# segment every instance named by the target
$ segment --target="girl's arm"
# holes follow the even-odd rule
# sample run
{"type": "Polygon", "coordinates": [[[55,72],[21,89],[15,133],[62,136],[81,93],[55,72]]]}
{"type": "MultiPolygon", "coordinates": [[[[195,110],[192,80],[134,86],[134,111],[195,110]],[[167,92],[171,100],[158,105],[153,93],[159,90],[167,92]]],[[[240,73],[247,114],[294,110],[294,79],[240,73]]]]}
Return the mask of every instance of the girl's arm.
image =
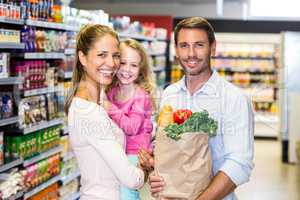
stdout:
{"type": "Polygon", "coordinates": [[[115,105],[112,102],[109,106],[108,111],[109,115],[119,126],[125,133],[127,135],[136,135],[138,134],[140,130],[142,125],[144,124],[145,116],[149,114],[145,112],[151,112],[151,106],[150,99],[148,96],[144,95],[139,95],[134,101],[132,107],[131,107],[129,112],[127,113],[124,112],[115,105]]]}

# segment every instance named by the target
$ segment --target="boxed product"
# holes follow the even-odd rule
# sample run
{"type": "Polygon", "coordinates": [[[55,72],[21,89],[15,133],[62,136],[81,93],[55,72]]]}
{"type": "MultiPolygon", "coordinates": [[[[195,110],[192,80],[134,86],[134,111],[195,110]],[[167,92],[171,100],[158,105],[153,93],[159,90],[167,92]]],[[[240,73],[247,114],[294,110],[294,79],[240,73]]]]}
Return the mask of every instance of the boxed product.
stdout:
{"type": "Polygon", "coordinates": [[[12,196],[16,194],[17,194],[17,192],[22,190],[24,189],[24,185],[23,184],[24,180],[22,174],[18,171],[15,169],[13,169],[8,175],[7,173],[7,178],[4,180],[0,180],[0,199],[15,199],[13,198],[9,198],[12,196]]]}
{"type": "Polygon", "coordinates": [[[12,92],[0,92],[0,119],[2,119],[9,118],[13,116],[13,110],[14,112],[13,105],[13,99],[12,92]]]}
{"type": "Polygon", "coordinates": [[[79,184],[79,180],[77,179],[75,179],[73,180],[67,184],[60,187],[59,192],[60,199],[68,199],[66,198],[70,196],[70,195],[75,193],[78,192],[79,184]]]}
{"type": "Polygon", "coordinates": [[[20,115],[19,122],[19,128],[25,128],[30,127],[39,123],[47,120],[47,118],[46,97],[43,95],[39,96],[37,96],[25,98],[20,101],[19,108],[19,117],[20,115]]]}
{"type": "Polygon", "coordinates": [[[28,189],[33,188],[42,183],[59,174],[60,172],[60,158],[59,154],[58,154],[33,164],[25,168],[22,172],[24,176],[24,182],[25,184],[28,189]]]}
{"type": "Polygon", "coordinates": [[[9,53],[0,53],[0,78],[5,78],[9,77],[9,64],[10,60],[9,62],[10,58],[9,53]]]}

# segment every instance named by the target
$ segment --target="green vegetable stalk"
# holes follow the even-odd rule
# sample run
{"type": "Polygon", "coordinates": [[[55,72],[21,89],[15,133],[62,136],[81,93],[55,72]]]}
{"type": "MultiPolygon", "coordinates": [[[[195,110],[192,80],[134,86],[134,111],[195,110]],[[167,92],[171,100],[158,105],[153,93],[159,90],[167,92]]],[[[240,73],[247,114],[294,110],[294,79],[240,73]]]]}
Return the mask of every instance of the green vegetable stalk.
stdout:
{"type": "Polygon", "coordinates": [[[217,122],[213,119],[209,117],[209,113],[205,110],[201,112],[196,112],[191,115],[183,124],[179,125],[175,123],[173,123],[167,126],[164,130],[165,131],[167,136],[177,141],[177,140],[181,139],[181,138],[184,133],[191,132],[203,132],[207,134],[211,137],[215,136],[218,127],[217,122]]]}

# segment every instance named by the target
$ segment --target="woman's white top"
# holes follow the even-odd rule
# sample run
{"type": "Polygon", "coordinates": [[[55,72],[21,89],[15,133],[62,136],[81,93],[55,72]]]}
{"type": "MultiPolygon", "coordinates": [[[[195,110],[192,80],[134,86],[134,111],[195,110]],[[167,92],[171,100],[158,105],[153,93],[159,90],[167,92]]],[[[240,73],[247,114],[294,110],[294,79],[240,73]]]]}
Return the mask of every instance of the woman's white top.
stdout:
{"type": "Polygon", "coordinates": [[[74,97],[69,109],[68,120],[70,139],[73,150],[77,159],[81,175],[81,200],[119,200],[119,189],[120,184],[133,189],[137,189],[142,187],[144,183],[144,174],[142,170],[130,164],[126,156],[124,148],[125,147],[124,140],[125,142],[124,134],[120,128],[110,119],[104,108],[95,103],[76,97],[74,97]]]}

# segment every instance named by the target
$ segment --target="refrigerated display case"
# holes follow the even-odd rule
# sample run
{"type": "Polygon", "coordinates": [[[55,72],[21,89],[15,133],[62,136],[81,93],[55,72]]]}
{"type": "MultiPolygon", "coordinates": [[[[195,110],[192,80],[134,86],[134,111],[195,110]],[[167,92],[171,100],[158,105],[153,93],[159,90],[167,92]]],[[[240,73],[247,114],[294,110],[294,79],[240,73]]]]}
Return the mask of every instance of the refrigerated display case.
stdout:
{"type": "Polygon", "coordinates": [[[216,53],[212,60],[212,67],[218,71],[220,75],[240,88],[251,97],[253,103],[253,107],[255,111],[255,129],[254,133],[256,137],[271,138],[277,138],[279,134],[278,95],[278,76],[277,76],[280,40],[280,34],[261,34],[229,33],[217,33],[216,36],[217,44],[216,53]]]}
{"type": "Polygon", "coordinates": [[[299,82],[300,66],[300,32],[283,32],[281,35],[281,47],[282,51],[281,56],[281,67],[279,71],[280,83],[281,86],[279,91],[280,107],[280,116],[281,120],[280,129],[282,141],[282,158],[283,162],[295,163],[299,161],[297,157],[297,145],[300,140],[300,125],[299,121],[300,105],[300,86],[299,82]]]}

